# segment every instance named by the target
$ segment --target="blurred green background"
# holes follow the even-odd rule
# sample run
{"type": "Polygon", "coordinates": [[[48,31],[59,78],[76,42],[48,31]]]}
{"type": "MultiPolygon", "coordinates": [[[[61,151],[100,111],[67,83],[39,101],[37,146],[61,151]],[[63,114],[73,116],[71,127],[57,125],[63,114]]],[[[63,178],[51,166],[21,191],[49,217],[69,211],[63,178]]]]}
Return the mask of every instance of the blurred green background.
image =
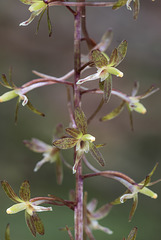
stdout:
{"type": "MultiPolygon", "coordinates": [[[[57,186],[55,179],[55,166],[46,164],[36,173],[32,172],[36,162],[41,159],[41,155],[31,152],[23,145],[22,140],[35,137],[47,142],[51,143],[55,126],[61,122],[67,128],[69,120],[66,102],[66,87],[56,85],[38,89],[28,94],[35,107],[46,114],[45,119],[35,115],[26,108],[20,107],[17,126],[14,125],[14,113],[16,101],[14,100],[0,105],[0,179],[6,179],[17,193],[21,183],[26,179],[30,181],[32,196],[45,196],[49,193],[68,199],[69,190],[74,188],[75,177],[69,170],[64,167],[64,180],[62,186],[57,186]]],[[[60,7],[51,8],[50,12],[53,28],[53,34],[51,38],[48,37],[47,24],[45,14],[41,23],[39,33],[35,34],[37,19],[27,27],[18,27],[19,23],[29,18],[28,7],[15,0],[1,1],[0,16],[0,73],[7,73],[11,65],[13,69],[13,79],[16,85],[20,86],[36,77],[32,74],[32,69],[58,77],[73,69],[73,18],[66,8],[60,7]]],[[[110,26],[113,30],[114,37],[108,53],[124,39],[128,40],[128,50],[126,58],[118,68],[124,72],[124,79],[113,79],[113,87],[130,94],[134,81],[140,81],[140,94],[153,84],[157,87],[161,87],[161,1],[141,1],[141,9],[138,20],[134,22],[131,12],[124,7],[114,12],[109,8],[87,8],[87,25],[91,36],[98,42],[103,34],[110,26]]],[[[139,182],[150,172],[156,162],[160,162],[161,154],[161,126],[160,91],[144,100],[143,104],[147,107],[147,115],[133,114],[135,131],[131,132],[129,124],[128,114],[126,110],[117,118],[112,121],[100,123],[99,118],[110,111],[119,104],[120,100],[112,96],[110,103],[103,108],[89,127],[89,132],[96,137],[96,143],[107,143],[106,147],[101,149],[106,161],[106,169],[121,171],[139,182]]],[[[96,239],[120,240],[129,233],[134,226],[138,227],[137,240],[153,239],[160,240],[161,232],[161,185],[159,184],[151,188],[159,194],[157,201],[139,194],[139,204],[132,222],[127,222],[132,203],[131,199],[124,204],[114,207],[107,218],[100,222],[114,231],[114,235],[108,236],[101,232],[95,232],[96,239]]],[[[0,239],[4,239],[4,234],[7,223],[11,224],[11,239],[26,240],[33,239],[25,224],[24,212],[9,216],[4,212],[12,203],[0,188],[0,239]]],[[[66,232],[60,232],[59,228],[66,226],[73,226],[73,213],[65,208],[54,207],[53,212],[39,214],[44,223],[46,232],[43,237],[37,236],[37,239],[69,239],[66,232]]],[[[100,178],[96,178],[85,182],[85,188],[89,193],[87,199],[98,198],[100,206],[114,199],[124,192],[124,187],[116,181],[100,178]]],[[[100,96],[89,95],[83,98],[83,108],[87,116],[91,115],[100,100],[100,96]]],[[[63,151],[62,154],[67,161],[72,164],[72,151],[63,151]]],[[[154,180],[161,177],[161,164],[158,168],[153,178],[154,180]]],[[[100,168],[89,155],[89,162],[100,168]]],[[[6,91],[3,87],[0,87],[0,95],[6,91]]]]}

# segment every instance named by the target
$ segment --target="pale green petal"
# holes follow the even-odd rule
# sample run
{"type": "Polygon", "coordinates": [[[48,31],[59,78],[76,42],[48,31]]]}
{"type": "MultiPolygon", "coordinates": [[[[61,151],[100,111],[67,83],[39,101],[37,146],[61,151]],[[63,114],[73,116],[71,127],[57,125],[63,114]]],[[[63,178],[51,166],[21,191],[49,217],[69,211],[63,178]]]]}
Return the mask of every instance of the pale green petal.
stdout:
{"type": "Polygon", "coordinates": [[[23,203],[19,203],[15,204],[6,210],[7,214],[14,214],[24,210],[28,207],[27,206],[26,202],[21,202],[23,203]]]}
{"type": "Polygon", "coordinates": [[[0,102],[5,102],[10,100],[18,96],[18,94],[14,91],[16,90],[12,90],[8,92],[7,92],[0,96],[0,102]]]}
{"type": "Polygon", "coordinates": [[[31,12],[34,12],[40,10],[41,10],[41,11],[47,7],[47,3],[46,5],[43,1],[39,1],[34,3],[29,7],[29,11],[31,12]]]}
{"type": "Polygon", "coordinates": [[[143,104],[142,104],[138,102],[139,103],[135,103],[135,105],[134,110],[139,113],[144,114],[147,112],[147,111],[143,104]]]}
{"type": "Polygon", "coordinates": [[[123,77],[123,72],[122,72],[116,68],[114,67],[108,66],[108,71],[109,73],[117,76],[118,77],[123,77]]]}
{"type": "Polygon", "coordinates": [[[156,199],[158,196],[158,195],[146,187],[143,187],[143,188],[139,190],[139,192],[152,198],[156,199]]]}

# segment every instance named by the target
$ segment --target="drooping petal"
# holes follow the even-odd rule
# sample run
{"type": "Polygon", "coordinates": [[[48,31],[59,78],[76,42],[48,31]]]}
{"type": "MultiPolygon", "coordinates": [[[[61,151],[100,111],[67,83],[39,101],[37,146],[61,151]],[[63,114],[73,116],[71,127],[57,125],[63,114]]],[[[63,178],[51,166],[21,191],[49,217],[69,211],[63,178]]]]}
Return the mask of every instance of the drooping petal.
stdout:
{"type": "Polygon", "coordinates": [[[121,101],[123,102],[116,108],[111,112],[100,119],[101,121],[105,121],[113,119],[119,115],[122,111],[124,109],[125,101],[121,101]]]}
{"type": "Polygon", "coordinates": [[[11,239],[10,236],[10,226],[11,225],[7,224],[5,234],[5,240],[10,240],[11,239]]]}
{"type": "Polygon", "coordinates": [[[25,217],[26,223],[30,230],[34,237],[35,236],[36,238],[36,228],[34,222],[34,221],[31,215],[26,212],[28,211],[25,211],[25,217]]]}
{"type": "Polygon", "coordinates": [[[104,94],[103,95],[105,103],[108,103],[109,99],[110,100],[112,88],[112,77],[110,73],[109,75],[104,81],[104,94]]]}
{"type": "Polygon", "coordinates": [[[140,0],[135,0],[134,2],[133,11],[133,16],[135,20],[136,18],[137,20],[138,16],[140,9],[140,0]]]}
{"type": "Polygon", "coordinates": [[[37,231],[40,235],[44,235],[44,226],[41,220],[37,214],[35,212],[31,217],[33,220],[36,230],[36,233],[37,231]]]}
{"type": "Polygon", "coordinates": [[[45,116],[45,114],[41,112],[34,107],[28,99],[27,106],[30,110],[36,114],[37,114],[43,117],[45,116]]]}
{"type": "Polygon", "coordinates": [[[129,221],[131,221],[132,217],[133,217],[137,207],[138,203],[138,194],[135,194],[133,199],[133,203],[129,216],[129,221]]]}
{"type": "Polygon", "coordinates": [[[102,154],[100,152],[93,143],[90,143],[90,152],[91,154],[97,161],[101,166],[104,166],[105,164],[102,154]]]}

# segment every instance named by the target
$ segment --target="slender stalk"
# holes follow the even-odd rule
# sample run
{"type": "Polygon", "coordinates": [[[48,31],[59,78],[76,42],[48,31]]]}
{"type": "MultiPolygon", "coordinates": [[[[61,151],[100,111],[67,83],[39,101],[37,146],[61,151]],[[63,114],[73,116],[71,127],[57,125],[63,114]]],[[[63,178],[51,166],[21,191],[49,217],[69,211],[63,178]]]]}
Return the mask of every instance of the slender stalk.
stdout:
{"type": "MultiPolygon", "coordinates": [[[[75,108],[81,105],[80,94],[80,87],[76,84],[80,77],[80,71],[79,71],[81,63],[80,58],[81,52],[80,48],[81,36],[81,19],[82,11],[81,7],[77,7],[76,9],[76,13],[74,17],[74,68],[75,72],[74,91],[74,108],[75,108]]],[[[82,169],[82,165],[81,161],[80,161],[77,168],[76,177],[76,188],[75,192],[76,196],[76,205],[74,211],[75,232],[75,240],[83,240],[83,188],[82,169]]],[[[76,150],[75,148],[74,161],[76,158],[76,150]]]]}

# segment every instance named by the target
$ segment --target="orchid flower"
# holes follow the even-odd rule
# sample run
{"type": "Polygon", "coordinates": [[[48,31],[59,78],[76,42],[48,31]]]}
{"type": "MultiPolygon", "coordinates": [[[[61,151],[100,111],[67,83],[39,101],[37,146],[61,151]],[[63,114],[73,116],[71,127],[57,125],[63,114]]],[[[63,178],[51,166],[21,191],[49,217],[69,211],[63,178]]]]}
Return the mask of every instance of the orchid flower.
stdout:
{"type": "Polygon", "coordinates": [[[114,10],[126,5],[127,9],[131,11],[132,9],[130,5],[132,1],[133,1],[133,15],[134,19],[137,19],[140,9],[140,0],[118,0],[115,4],[114,4],[112,9],[114,9],[114,10]]]}
{"type": "MultiPolygon", "coordinates": [[[[34,172],[37,172],[40,168],[41,166],[47,162],[56,164],[56,173],[57,183],[60,184],[62,183],[63,177],[63,170],[62,161],[60,151],[59,149],[51,145],[47,144],[46,143],[35,138],[32,138],[31,141],[27,140],[25,140],[23,141],[26,147],[27,147],[31,150],[38,153],[42,153],[43,155],[43,156],[42,160],[38,161],[34,169],[34,172]]],[[[62,132],[62,126],[60,123],[56,128],[56,135],[60,135],[62,132]]]]}
{"type": "Polygon", "coordinates": [[[137,184],[135,181],[128,177],[129,178],[124,177],[120,175],[120,177],[115,174],[111,177],[111,178],[115,179],[124,185],[128,189],[123,195],[112,202],[110,203],[113,205],[119,204],[124,202],[129,199],[133,199],[133,203],[131,211],[129,216],[129,220],[130,222],[134,214],[138,204],[138,194],[141,193],[145,195],[154,199],[155,199],[159,196],[157,194],[148,188],[148,186],[151,186],[161,181],[161,179],[158,180],[154,182],[151,182],[151,178],[153,174],[156,169],[158,164],[156,164],[148,176],[141,182],[137,184]]]}
{"type": "Polygon", "coordinates": [[[36,109],[31,103],[26,95],[26,93],[39,86],[38,85],[42,86],[41,85],[41,83],[30,85],[32,86],[23,87],[23,86],[19,88],[13,83],[11,77],[10,78],[10,84],[8,81],[5,75],[3,73],[2,78],[2,82],[0,82],[1,85],[11,90],[5,93],[0,96],[0,103],[8,101],[13,99],[17,97],[18,97],[18,99],[16,107],[15,118],[15,122],[17,122],[17,118],[19,106],[19,105],[22,100],[22,106],[26,106],[25,105],[33,112],[39,115],[44,116],[46,116],[45,115],[36,109]]]}
{"type": "Polygon", "coordinates": [[[100,165],[104,166],[104,160],[101,154],[97,148],[93,143],[95,141],[95,137],[90,134],[87,133],[87,121],[84,113],[78,106],[75,111],[75,120],[77,128],[66,128],[66,131],[69,136],[70,134],[70,137],[64,137],[53,142],[54,146],[60,149],[67,149],[71,148],[76,147],[76,151],[77,153],[75,163],[73,167],[73,173],[75,173],[78,165],[85,151],[85,153],[88,153],[90,150],[91,155],[100,163],[100,165]]]}
{"type": "Polygon", "coordinates": [[[125,40],[121,42],[122,43],[118,46],[119,47],[114,49],[110,57],[110,58],[104,53],[97,49],[92,50],[91,55],[92,62],[93,62],[97,69],[97,72],[94,74],[90,75],[83,79],[78,80],[77,84],[81,84],[85,82],[94,80],[99,79],[100,79],[100,86],[101,90],[104,90],[104,98],[105,102],[108,102],[111,95],[112,87],[112,75],[116,75],[118,77],[123,77],[123,72],[122,72],[116,68],[122,61],[124,58],[126,54],[127,48],[127,41],[125,40]]]}
{"type": "Polygon", "coordinates": [[[30,24],[34,19],[37,16],[41,13],[45,11],[46,10],[48,5],[42,0],[20,0],[21,2],[25,4],[30,5],[29,10],[31,13],[31,15],[29,19],[21,23],[20,22],[20,26],[26,26],[30,24]]]}
{"type": "Polygon", "coordinates": [[[25,217],[27,225],[34,236],[36,236],[36,233],[40,233],[38,234],[42,235],[44,234],[44,228],[43,224],[41,220],[36,213],[37,212],[50,211],[52,211],[52,208],[50,207],[46,207],[40,206],[38,205],[44,203],[48,203],[46,200],[42,199],[41,200],[37,198],[30,199],[30,186],[28,181],[24,181],[21,186],[19,192],[20,197],[17,196],[17,195],[7,181],[2,181],[1,183],[6,195],[13,201],[17,203],[15,204],[6,210],[7,214],[14,214],[19,212],[25,210],[25,217]]]}
{"type": "Polygon", "coordinates": [[[100,119],[101,121],[105,121],[110,120],[116,117],[121,113],[125,106],[126,105],[129,111],[131,127],[133,131],[133,126],[132,111],[135,111],[142,114],[145,114],[147,110],[146,110],[145,106],[141,103],[140,104],[140,100],[144,99],[150,96],[154,93],[158,91],[160,89],[158,88],[154,89],[154,86],[151,86],[145,93],[136,96],[137,93],[139,88],[139,84],[140,83],[136,82],[132,91],[131,96],[127,96],[128,100],[128,101],[123,100],[120,105],[111,112],[100,119]]]}

